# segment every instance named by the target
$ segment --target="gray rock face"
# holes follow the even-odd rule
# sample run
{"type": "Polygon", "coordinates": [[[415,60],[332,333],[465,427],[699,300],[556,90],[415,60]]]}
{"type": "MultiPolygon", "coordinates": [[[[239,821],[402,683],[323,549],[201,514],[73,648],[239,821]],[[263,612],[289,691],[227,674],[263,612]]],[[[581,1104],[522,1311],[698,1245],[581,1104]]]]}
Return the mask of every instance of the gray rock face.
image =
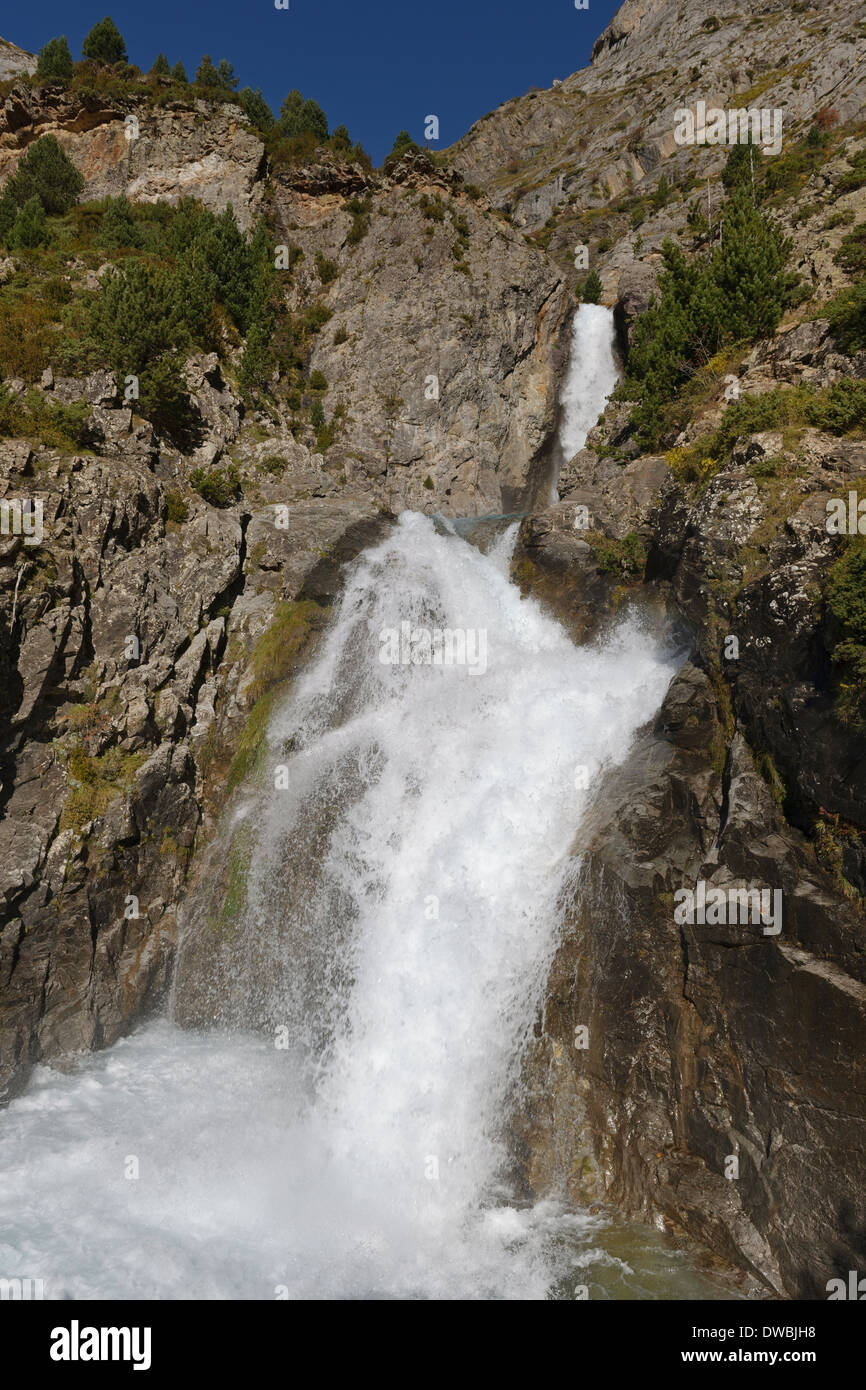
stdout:
{"type": "Polygon", "coordinates": [[[37,92],[22,83],[16,85],[0,107],[0,180],[12,172],[28,143],[45,134],[54,134],[86,179],[83,199],[116,196],[124,191],[132,200],[176,202],[187,196],[196,198],[215,212],[232,203],[241,226],[247,229],[255,220],[263,197],[264,146],[239,108],[198,101],[155,108],[132,100],[122,109],[109,102],[83,107],[75,95],[53,87],[37,92]]]}
{"type": "Polygon", "coordinates": [[[293,308],[320,302],[333,317],[315,339],[310,368],[321,371],[329,384],[327,407],[342,406],[347,414],[327,461],[351,481],[371,485],[393,512],[410,508],[453,516],[509,511],[532,498],[544,479],[556,416],[555,387],[565,361],[559,346],[570,303],[560,275],[484,204],[467,197],[459,180],[407,159],[389,177],[369,181],[369,230],[357,246],[347,240],[353,219],[328,188],[312,194],[308,175],[276,185],[275,209],[279,234],[304,252],[291,292],[293,308]],[[322,285],[315,255],[331,261],[335,277],[322,285]]]}
{"type": "Polygon", "coordinates": [[[826,1280],[857,1266],[862,1251],[855,1196],[866,1179],[860,1135],[866,1115],[852,1078],[857,1075],[866,1014],[866,975],[861,948],[862,917],[817,863],[811,849],[778,813],[740,730],[734,735],[722,770],[717,756],[726,739],[707,675],[687,664],[673,684],[653,730],[639,740],[626,763],[604,785],[574,850],[584,856],[581,874],[550,980],[543,1037],[535,1044],[526,1069],[530,1096],[518,1128],[530,1152],[529,1179],[538,1192],[559,1184],[581,1201],[612,1200],[634,1213],[661,1215],[669,1230],[688,1232],[783,1296],[825,1298],[826,1280]],[[782,932],[772,937],[751,920],[712,924],[675,922],[673,894],[702,880],[711,888],[770,885],[782,891],[782,932]],[[587,1028],[586,1045],[575,1045],[580,1026],[587,1028]]]}
{"type": "MultiPolygon", "coordinates": [[[[467,180],[486,188],[497,206],[510,210],[518,226],[540,229],[554,210],[599,210],[613,197],[652,190],[664,170],[670,183],[692,172],[700,179],[717,172],[726,155],[720,148],[679,147],[674,138],[674,110],[698,102],[729,109],[744,94],[760,86],[759,106],[784,110],[784,129],[792,130],[825,105],[837,111],[841,122],[858,120],[866,102],[866,38],[858,24],[861,8],[858,0],[842,0],[821,9],[819,35],[814,6],[795,9],[783,0],[769,0],[757,11],[734,0],[699,0],[687,6],[677,0],[627,0],[594,46],[592,63],[549,90],[534,90],[482,118],[448,153],[467,180]]],[[[591,10],[575,19],[589,22],[591,10]]]]}
{"type": "Polygon", "coordinates": [[[29,53],[4,39],[0,39],[0,80],[5,81],[22,73],[35,71],[37,63],[35,55],[29,53]]]}
{"type": "MultiPolygon", "coordinates": [[[[157,459],[138,451],[128,411],[100,406],[105,456],[54,457],[15,440],[0,442],[0,495],[42,502],[43,542],[31,548],[21,535],[4,536],[0,558],[0,618],[5,634],[0,653],[4,736],[0,838],[0,1097],[20,1089],[33,1062],[112,1043],[163,996],[174,957],[178,906],[196,837],[206,834],[224,792],[225,772],[251,709],[242,692],[251,685],[255,644],[285,605],[307,592],[328,603],[338,589],[338,568],[385,524],[374,506],[362,498],[314,499],[292,510],[287,530],[277,530],[274,506],[217,511],[187,491],[187,520],[170,522],[167,495],[176,495],[195,459],[181,461],[180,474],[156,476],[157,459]]],[[[213,385],[214,363],[194,358],[187,368],[217,437],[231,415],[233,398],[213,385]]]]}

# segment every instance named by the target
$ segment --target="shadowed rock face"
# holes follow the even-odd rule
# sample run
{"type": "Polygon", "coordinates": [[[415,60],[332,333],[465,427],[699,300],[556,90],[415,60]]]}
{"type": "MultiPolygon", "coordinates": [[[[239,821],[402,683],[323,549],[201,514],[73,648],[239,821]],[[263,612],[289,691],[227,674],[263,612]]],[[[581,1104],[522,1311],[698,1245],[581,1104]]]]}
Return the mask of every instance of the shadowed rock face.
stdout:
{"type": "Polygon", "coordinates": [[[661,1215],[672,1230],[685,1230],[762,1279],[773,1291],[795,1297],[825,1297],[826,1281],[862,1264],[866,1237],[854,1197],[864,1186],[862,1041],[866,1019],[866,966],[862,949],[862,916],[815,861],[813,852],[776,809],[741,732],[731,739],[722,769],[717,762],[725,741],[712,688],[704,673],[687,664],[674,682],[658,719],[604,786],[575,847],[584,862],[550,980],[543,1035],[534,1045],[527,1069],[529,1098],[518,1129],[530,1152],[529,1179],[536,1192],[558,1186],[580,1200],[611,1199],[633,1212],[661,1215]],[[783,931],[771,938],[756,924],[680,925],[674,920],[674,893],[702,879],[710,885],[775,885],[783,894],[783,931]],[[585,1045],[576,1045],[580,1025],[589,1029],[585,1045]]]}

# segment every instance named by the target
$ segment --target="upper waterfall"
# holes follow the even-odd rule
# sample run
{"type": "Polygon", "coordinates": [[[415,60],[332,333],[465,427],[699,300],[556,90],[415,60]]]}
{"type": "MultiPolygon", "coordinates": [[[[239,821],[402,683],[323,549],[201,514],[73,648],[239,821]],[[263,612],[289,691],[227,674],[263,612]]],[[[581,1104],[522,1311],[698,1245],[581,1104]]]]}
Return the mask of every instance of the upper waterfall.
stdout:
{"type": "MultiPolygon", "coordinates": [[[[560,394],[561,415],[557,441],[560,461],[565,464],[585,445],[587,434],[596,422],[619,379],[620,371],[615,352],[615,330],[612,310],[600,305],[587,303],[579,306],[574,316],[568,369],[560,394]]],[[[550,501],[557,501],[557,495],[554,481],[550,501]]]]}

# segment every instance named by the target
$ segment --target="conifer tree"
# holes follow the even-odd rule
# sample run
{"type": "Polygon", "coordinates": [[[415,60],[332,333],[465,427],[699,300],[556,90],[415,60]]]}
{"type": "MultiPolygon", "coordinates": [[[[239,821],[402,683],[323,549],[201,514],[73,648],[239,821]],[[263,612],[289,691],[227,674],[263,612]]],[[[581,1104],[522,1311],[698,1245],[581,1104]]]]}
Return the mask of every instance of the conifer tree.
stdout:
{"type": "Polygon", "coordinates": [[[584,303],[593,304],[598,304],[602,291],[602,283],[597,271],[591,270],[584,283],[581,298],[584,303]]]}
{"type": "Polygon", "coordinates": [[[262,96],[259,89],[253,90],[247,86],[238,93],[238,100],[245,113],[254,125],[263,132],[272,128],[274,124],[274,117],[269,106],[262,96]]]}
{"type": "Polygon", "coordinates": [[[62,148],[54,135],[44,135],[30,146],[7,182],[5,191],[20,208],[34,196],[39,198],[45,211],[50,214],[63,214],[69,210],[84,186],[84,179],[62,148]]]}
{"type": "Polygon", "coordinates": [[[188,80],[185,68],[182,61],[178,61],[171,70],[171,77],[174,82],[184,85],[188,85],[188,80]]]}
{"type": "Polygon", "coordinates": [[[66,36],[51,38],[39,52],[37,67],[37,77],[45,79],[58,78],[70,78],[74,72],[74,66],[66,36]]]}
{"type": "Polygon", "coordinates": [[[161,51],[152,65],[151,72],[154,75],[167,78],[171,76],[171,69],[167,58],[161,51]]]}
{"type": "Polygon", "coordinates": [[[38,197],[34,196],[28,200],[18,212],[8,238],[8,243],[11,249],[31,249],[48,242],[49,235],[45,211],[38,197]]]}
{"type": "Polygon", "coordinates": [[[107,64],[113,64],[127,61],[127,52],[125,43],[111,17],[105,17],[92,28],[83,41],[82,48],[82,57],[107,64]]]}

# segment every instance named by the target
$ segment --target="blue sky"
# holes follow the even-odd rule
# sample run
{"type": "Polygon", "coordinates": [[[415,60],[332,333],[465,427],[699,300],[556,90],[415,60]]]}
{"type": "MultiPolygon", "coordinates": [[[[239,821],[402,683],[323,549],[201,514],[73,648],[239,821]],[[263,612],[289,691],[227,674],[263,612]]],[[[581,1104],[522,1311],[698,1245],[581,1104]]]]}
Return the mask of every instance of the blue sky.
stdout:
{"type": "Polygon", "coordinates": [[[78,59],[83,35],[108,12],[124,35],[131,60],[146,70],[161,48],[173,63],[180,57],[191,77],[203,53],[231,61],[242,86],[259,87],[276,113],[286,91],[296,87],[323,105],[332,128],[343,122],[379,164],[402,127],[423,144],[425,116],[436,113],[440,121],[440,148],[459,138],[475,120],[507,99],[566,76],[589,62],[593,42],[619,7],[619,0],[589,0],[588,10],[575,10],[574,0],[338,0],[289,0],[289,10],[277,11],[272,0],[99,0],[93,5],[67,0],[45,0],[20,10],[10,6],[0,23],[1,36],[35,53],[50,36],[66,33],[74,57],[78,59]]]}

